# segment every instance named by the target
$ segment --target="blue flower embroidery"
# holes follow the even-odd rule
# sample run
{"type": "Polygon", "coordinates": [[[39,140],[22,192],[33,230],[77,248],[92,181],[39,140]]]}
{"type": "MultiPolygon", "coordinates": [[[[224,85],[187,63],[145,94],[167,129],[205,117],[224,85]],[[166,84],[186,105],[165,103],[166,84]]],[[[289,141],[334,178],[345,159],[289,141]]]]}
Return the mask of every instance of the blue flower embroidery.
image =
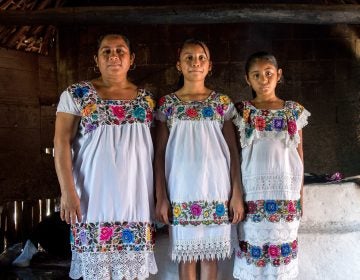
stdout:
{"type": "Polygon", "coordinates": [[[281,118],[274,118],[273,121],[273,127],[275,131],[282,131],[284,127],[284,120],[281,118]]]}
{"type": "Polygon", "coordinates": [[[216,207],[216,215],[220,217],[224,215],[225,213],[225,208],[223,204],[217,204],[216,207]]]}
{"type": "MultiPolygon", "coordinates": [[[[172,111],[172,107],[169,107],[165,109],[165,113],[166,117],[170,117],[168,116],[172,115],[173,109],[172,111]]],[[[178,110],[179,112],[179,109],[178,110]]]]}
{"type": "Polygon", "coordinates": [[[86,231],[84,231],[84,230],[80,232],[80,240],[82,245],[86,245],[87,244],[87,240],[86,231]]]}
{"type": "Polygon", "coordinates": [[[144,121],[146,116],[145,111],[145,109],[141,107],[136,107],[138,108],[134,109],[133,114],[134,117],[142,121],[144,121]]]}
{"type": "Polygon", "coordinates": [[[74,241],[74,236],[71,230],[70,232],[70,244],[74,244],[75,240],[74,241]]]}
{"type": "Polygon", "coordinates": [[[211,108],[213,107],[207,106],[209,107],[205,107],[202,109],[202,113],[203,117],[212,117],[214,113],[213,109],[211,108]]]}
{"type": "Polygon", "coordinates": [[[85,129],[85,133],[91,132],[92,131],[96,129],[97,127],[97,126],[90,123],[88,123],[87,125],[86,123],[85,129]]]}
{"type": "Polygon", "coordinates": [[[276,213],[278,209],[278,205],[277,205],[276,201],[272,200],[267,200],[266,202],[265,200],[265,204],[264,206],[265,210],[268,214],[272,214],[276,213]]]}
{"type": "Polygon", "coordinates": [[[125,243],[133,243],[134,241],[134,236],[131,230],[129,229],[124,229],[122,233],[122,241],[125,243]]]}
{"type": "Polygon", "coordinates": [[[281,255],[284,257],[286,257],[290,255],[291,251],[290,245],[288,244],[282,244],[281,247],[281,255]]]}
{"type": "Polygon", "coordinates": [[[261,256],[261,248],[257,246],[253,246],[252,248],[251,246],[250,253],[251,257],[255,259],[259,259],[261,256]]]}
{"type": "Polygon", "coordinates": [[[253,222],[261,222],[262,220],[262,219],[261,215],[257,214],[253,215],[252,218],[253,222]]]}
{"type": "Polygon", "coordinates": [[[74,93],[76,97],[81,98],[85,95],[87,95],[89,91],[89,88],[87,87],[79,87],[75,89],[74,93]]]}
{"type": "Polygon", "coordinates": [[[253,130],[250,126],[250,128],[245,128],[245,132],[246,138],[250,138],[253,132],[253,130]]]}

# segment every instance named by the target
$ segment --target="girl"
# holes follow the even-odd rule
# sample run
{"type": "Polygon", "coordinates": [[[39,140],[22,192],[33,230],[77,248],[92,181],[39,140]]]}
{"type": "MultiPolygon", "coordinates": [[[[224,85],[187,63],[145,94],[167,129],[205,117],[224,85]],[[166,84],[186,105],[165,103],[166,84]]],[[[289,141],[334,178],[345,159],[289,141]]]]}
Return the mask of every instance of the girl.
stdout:
{"type": "Polygon", "coordinates": [[[157,272],[153,249],[154,244],[153,235],[154,228],[153,221],[154,206],[153,191],[153,146],[150,132],[153,110],[155,104],[148,91],[139,88],[128,80],[127,73],[134,65],[135,56],[131,49],[130,42],[124,35],[109,34],[101,38],[95,58],[95,62],[100,72],[100,76],[92,81],[84,81],[70,86],[62,93],[57,110],[55,133],[55,165],[61,189],[61,218],[71,225],[72,259],[70,273],[72,279],[98,279],[144,279],[157,272]]]}
{"type": "Polygon", "coordinates": [[[179,57],[176,65],[177,69],[183,76],[183,86],[173,93],[165,96],[159,100],[158,119],[157,147],[155,164],[156,180],[156,213],[157,219],[166,224],[170,224],[171,255],[173,260],[179,261],[179,273],[180,279],[192,280],[196,278],[196,262],[200,259],[201,279],[216,279],[217,271],[217,259],[228,257],[232,254],[231,237],[231,226],[230,221],[235,224],[243,219],[244,211],[242,199],[242,189],[240,184],[239,163],[237,151],[236,136],[232,122],[236,112],[232,103],[228,97],[211,90],[205,86],[205,79],[212,67],[209,50],[203,42],[194,39],[185,41],[179,52],[179,57]]]}
{"type": "Polygon", "coordinates": [[[253,91],[254,99],[250,101],[243,101],[236,105],[239,115],[236,122],[239,127],[242,152],[242,160],[241,167],[246,209],[246,221],[239,225],[239,241],[240,247],[236,253],[233,276],[239,279],[295,279],[298,273],[297,252],[297,233],[302,212],[303,172],[302,128],[307,124],[307,119],[310,114],[304,107],[293,101],[284,101],[276,96],[275,89],[282,76],[282,70],[278,68],[277,61],[273,55],[263,52],[259,52],[250,56],[245,65],[246,81],[253,91]]]}

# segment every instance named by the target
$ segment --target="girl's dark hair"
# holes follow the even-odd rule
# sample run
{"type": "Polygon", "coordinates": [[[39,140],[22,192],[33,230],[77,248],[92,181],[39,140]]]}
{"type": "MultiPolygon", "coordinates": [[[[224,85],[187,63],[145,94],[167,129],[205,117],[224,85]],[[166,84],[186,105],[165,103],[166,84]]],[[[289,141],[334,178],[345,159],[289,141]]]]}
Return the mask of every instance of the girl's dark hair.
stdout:
{"type": "MultiPolygon", "coordinates": [[[[277,70],[278,68],[278,64],[276,59],[275,56],[269,53],[264,51],[260,51],[260,52],[253,53],[253,54],[249,56],[245,64],[245,72],[247,77],[249,77],[249,73],[250,69],[254,64],[260,60],[265,60],[272,64],[277,70]]],[[[256,97],[256,93],[252,88],[252,95],[254,99],[256,97]]]]}
{"type": "Polygon", "coordinates": [[[109,34],[105,34],[98,37],[97,42],[97,47],[96,51],[97,53],[100,48],[101,44],[105,37],[112,36],[121,37],[124,41],[129,49],[131,55],[133,53],[132,46],[129,39],[124,35],[123,34],[113,33],[107,33],[109,34]]]}
{"type": "MultiPolygon", "coordinates": [[[[180,55],[182,50],[188,45],[199,45],[203,50],[207,57],[209,58],[209,50],[207,46],[203,41],[193,38],[188,38],[190,39],[186,39],[182,44],[180,48],[178,48],[178,51],[177,56],[179,61],[180,59],[180,55]]],[[[177,85],[175,91],[176,91],[183,87],[184,85],[184,77],[182,73],[181,73],[179,77],[177,85]]]]}

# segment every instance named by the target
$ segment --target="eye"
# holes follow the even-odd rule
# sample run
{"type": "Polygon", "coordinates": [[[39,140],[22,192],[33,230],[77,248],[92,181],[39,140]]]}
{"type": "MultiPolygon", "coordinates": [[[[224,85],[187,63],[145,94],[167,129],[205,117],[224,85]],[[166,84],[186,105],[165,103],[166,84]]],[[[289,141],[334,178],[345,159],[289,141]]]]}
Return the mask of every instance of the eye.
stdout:
{"type": "Polygon", "coordinates": [[[124,54],[125,53],[123,49],[116,49],[116,53],[119,54],[124,54]]]}
{"type": "Polygon", "coordinates": [[[254,74],[253,77],[254,79],[258,79],[260,75],[257,73],[258,74],[254,74]]]}
{"type": "Polygon", "coordinates": [[[269,77],[270,77],[274,74],[272,72],[268,71],[267,73],[266,71],[266,76],[269,77]]]}
{"type": "Polygon", "coordinates": [[[193,60],[193,56],[191,55],[189,55],[185,57],[186,62],[187,61],[189,61],[193,60]]]}
{"type": "Polygon", "coordinates": [[[200,55],[199,58],[202,62],[203,61],[207,60],[207,57],[204,55],[200,55]]]}
{"type": "Polygon", "coordinates": [[[111,50],[109,49],[103,49],[102,53],[106,55],[109,55],[111,52],[111,50]]]}

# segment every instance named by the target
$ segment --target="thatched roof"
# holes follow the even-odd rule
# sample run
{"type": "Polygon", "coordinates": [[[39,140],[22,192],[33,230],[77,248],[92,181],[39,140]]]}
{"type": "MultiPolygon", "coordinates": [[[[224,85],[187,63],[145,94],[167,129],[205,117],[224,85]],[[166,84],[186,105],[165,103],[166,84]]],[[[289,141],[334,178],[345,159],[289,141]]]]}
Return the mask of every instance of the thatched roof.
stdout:
{"type": "MultiPolygon", "coordinates": [[[[125,23],[133,23],[135,17],[128,16],[129,12],[120,9],[132,7],[132,11],[145,14],[149,19],[154,19],[153,23],[157,23],[162,19],[155,18],[160,14],[172,9],[176,4],[178,8],[177,12],[181,11],[182,7],[187,10],[182,19],[188,18],[191,24],[191,16],[197,17],[197,14],[189,14],[190,5],[197,4],[198,13],[201,13],[201,4],[210,7],[213,5],[222,5],[229,4],[228,10],[224,10],[222,15],[228,16],[231,9],[231,4],[250,5],[248,6],[259,4],[256,8],[261,9],[260,4],[266,5],[279,4],[281,9],[291,9],[292,5],[299,5],[306,6],[317,5],[318,10],[320,4],[325,8],[336,6],[332,11],[336,11],[337,8],[347,8],[350,6],[360,9],[360,1],[352,0],[306,0],[302,1],[286,0],[281,1],[271,0],[238,0],[234,1],[188,0],[183,1],[175,0],[128,0],[120,1],[60,0],[0,0],[0,47],[8,48],[47,55],[50,49],[54,46],[56,35],[56,25],[60,25],[65,20],[77,23],[82,22],[89,24],[107,23],[113,21],[128,21],[125,23]],[[15,11],[17,15],[16,19],[22,18],[21,22],[14,20],[1,20],[1,16],[4,18],[15,11]],[[35,16],[30,19],[37,18],[37,24],[31,24],[29,18],[25,15],[29,13],[35,16]],[[116,6],[118,10],[112,11],[108,8],[100,9],[105,6],[116,6]],[[155,10],[143,9],[143,6],[150,7],[155,7],[155,10]],[[59,15],[58,19],[52,17],[54,15],[59,15]],[[91,12],[92,21],[89,20],[91,12]],[[102,18],[99,14],[103,13],[102,18]],[[36,25],[40,22],[42,25],[36,25]],[[96,12],[98,8],[100,12],[96,12]]],[[[202,14],[203,18],[203,23],[208,23],[207,19],[211,20],[213,16],[214,10],[210,11],[206,11],[202,14]]],[[[171,16],[167,15],[167,21],[162,23],[178,23],[179,19],[178,15],[171,20],[171,16]]],[[[242,15],[242,20],[246,20],[246,16],[242,15]]],[[[263,12],[263,16],[267,13],[263,12]]]]}

